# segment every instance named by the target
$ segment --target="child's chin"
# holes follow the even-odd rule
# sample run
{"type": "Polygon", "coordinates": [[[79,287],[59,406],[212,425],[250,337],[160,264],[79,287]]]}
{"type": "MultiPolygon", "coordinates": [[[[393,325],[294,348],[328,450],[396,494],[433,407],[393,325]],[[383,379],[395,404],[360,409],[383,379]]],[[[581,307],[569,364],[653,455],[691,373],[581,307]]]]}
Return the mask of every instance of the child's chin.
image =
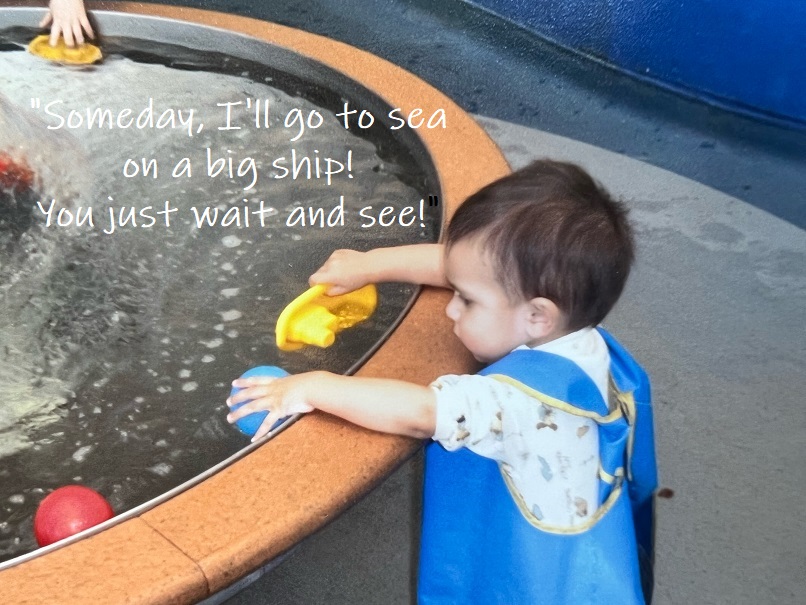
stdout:
{"type": "Polygon", "coordinates": [[[484,355],[471,352],[471,353],[475,360],[479,362],[484,364],[488,364],[495,360],[489,358],[489,356],[484,355]]]}
{"type": "Polygon", "coordinates": [[[485,365],[489,365],[501,359],[506,356],[508,352],[499,353],[495,352],[479,352],[469,351],[475,360],[485,365]]]}

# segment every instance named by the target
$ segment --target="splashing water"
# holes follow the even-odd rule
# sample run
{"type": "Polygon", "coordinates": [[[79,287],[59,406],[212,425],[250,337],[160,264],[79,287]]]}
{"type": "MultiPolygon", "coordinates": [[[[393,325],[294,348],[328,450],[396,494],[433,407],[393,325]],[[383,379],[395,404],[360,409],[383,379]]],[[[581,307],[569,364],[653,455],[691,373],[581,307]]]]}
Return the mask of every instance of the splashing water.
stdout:
{"type": "Polygon", "coordinates": [[[273,325],[285,304],[307,287],[307,277],[337,247],[361,249],[436,240],[437,215],[424,228],[393,226],[379,230],[286,226],[283,219],[298,205],[331,207],[343,195],[349,217],[365,205],[404,207],[428,193],[407,183],[428,181],[369,141],[343,129],[333,113],[296,94],[241,75],[179,70],[111,55],[101,67],[90,70],[63,69],[21,52],[0,52],[0,81],[11,83],[0,97],[0,151],[32,173],[30,186],[14,186],[13,202],[27,210],[34,201],[55,199],[59,207],[93,209],[96,226],[47,227],[39,210],[9,222],[18,231],[0,243],[0,561],[34,548],[29,523],[37,502],[51,489],[79,479],[105,495],[118,513],[157,496],[207,469],[246,445],[241,436],[226,423],[224,401],[232,379],[253,365],[282,365],[291,373],[317,368],[344,372],[378,341],[399,316],[414,289],[386,285],[377,315],[325,351],[311,349],[287,357],[274,348],[273,325]],[[74,129],[54,131],[31,106],[31,99],[63,99],[65,108],[144,106],[151,98],[155,106],[193,108],[204,129],[191,137],[169,130],[74,129]],[[222,103],[245,98],[264,99],[275,108],[322,112],[324,124],[292,144],[280,110],[268,129],[219,130],[222,103]],[[293,147],[297,154],[342,157],[351,151],[353,177],[329,186],[322,180],[275,179],[272,158],[290,155],[293,147]],[[246,179],[212,178],[202,169],[191,177],[172,178],[170,169],[183,157],[191,158],[195,167],[205,167],[207,147],[218,157],[254,157],[261,179],[245,194],[246,179]],[[192,207],[243,208],[245,198],[267,202],[269,223],[266,227],[197,227],[192,207]],[[170,227],[119,227],[112,235],[104,234],[102,223],[110,206],[159,206],[168,199],[178,211],[170,227]],[[128,157],[160,159],[159,178],[127,178],[121,169],[128,157]]]}

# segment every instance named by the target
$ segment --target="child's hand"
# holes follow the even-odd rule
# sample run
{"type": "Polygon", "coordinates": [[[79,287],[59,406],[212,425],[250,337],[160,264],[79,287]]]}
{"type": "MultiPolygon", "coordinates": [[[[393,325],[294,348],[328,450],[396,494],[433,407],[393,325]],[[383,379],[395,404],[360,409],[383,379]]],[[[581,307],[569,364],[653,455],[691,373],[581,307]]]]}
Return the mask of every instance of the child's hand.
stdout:
{"type": "Polygon", "coordinates": [[[309,285],[328,284],[332,286],[327,290],[327,294],[332,296],[339,295],[355,290],[373,281],[373,266],[368,253],[342,249],[334,251],[326,262],[309,278],[309,285]]]}
{"type": "Polygon", "coordinates": [[[85,41],[83,31],[91,38],[95,37],[84,7],[83,0],[49,0],[49,11],[40,23],[40,27],[46,27],[51,24],[51,32],[49,42],[51,46],[55,46],[62,35],[67,46],[72,47],[85,41]]]}
{"type": "Polygon", "coordinates": [[[315,408],[308,403],[309,388],[314,382],[314,373],[292,375],[282,378],[262,377],[241,378],[233,381],[232,386],[242,389],[226,401],[227,405],[231,406],[247,401],[249,402],[230,412],[227,417],[228,422],[232,423],[254,412],[265,410],[269,412],[252,439],[253,442],[266,435],[278,420],[297,413],[306,413],[311,411],[315,408]]]}

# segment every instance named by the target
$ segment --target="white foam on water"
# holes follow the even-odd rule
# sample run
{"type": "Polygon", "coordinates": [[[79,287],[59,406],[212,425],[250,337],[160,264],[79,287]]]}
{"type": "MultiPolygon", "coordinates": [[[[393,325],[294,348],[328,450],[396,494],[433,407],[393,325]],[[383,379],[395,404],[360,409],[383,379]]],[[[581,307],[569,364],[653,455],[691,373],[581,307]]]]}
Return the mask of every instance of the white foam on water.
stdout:
{"type": "Polygon", "coordinates": [[[219,314],[224,322],[233,321],[239,319],[243,316],[242,312],[238,310],[227,310],[229,311],[220,312],[219,314]]]}
{"type": "Polygon", "coordinates": [[[164,477],[170,474],[173,469],[172,465],[162,462],[164,463],[159,463],[149,468],[148,470],[160,476],[164,477]]]}
{"type": "Polygon", "coordinates": [[[84,462],[87,456],[95,447],[91,445],[81,447],[72,454],[72,459],[79,463],[84,462]]]}

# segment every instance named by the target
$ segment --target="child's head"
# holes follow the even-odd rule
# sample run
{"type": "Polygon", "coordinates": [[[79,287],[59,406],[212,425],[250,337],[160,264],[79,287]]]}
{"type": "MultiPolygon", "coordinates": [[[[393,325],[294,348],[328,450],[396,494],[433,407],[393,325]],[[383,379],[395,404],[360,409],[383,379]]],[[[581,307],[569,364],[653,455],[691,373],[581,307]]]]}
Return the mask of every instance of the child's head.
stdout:
{"type": "Polygon", "coordinates": [[[490,271],[512,304],[539,299],[551,301],[561,313],[564,333],[599,324],[616,303],[626,282],[634,256],[632,235],[625,207],[613,199],[580,167],[566,163],[540,160],[485,187],[467,199],[459,208],[448,226],[446,248],[449,252],[460,244],[469,251],[468,242],[478,249],[489,264],[490,271]]]}

